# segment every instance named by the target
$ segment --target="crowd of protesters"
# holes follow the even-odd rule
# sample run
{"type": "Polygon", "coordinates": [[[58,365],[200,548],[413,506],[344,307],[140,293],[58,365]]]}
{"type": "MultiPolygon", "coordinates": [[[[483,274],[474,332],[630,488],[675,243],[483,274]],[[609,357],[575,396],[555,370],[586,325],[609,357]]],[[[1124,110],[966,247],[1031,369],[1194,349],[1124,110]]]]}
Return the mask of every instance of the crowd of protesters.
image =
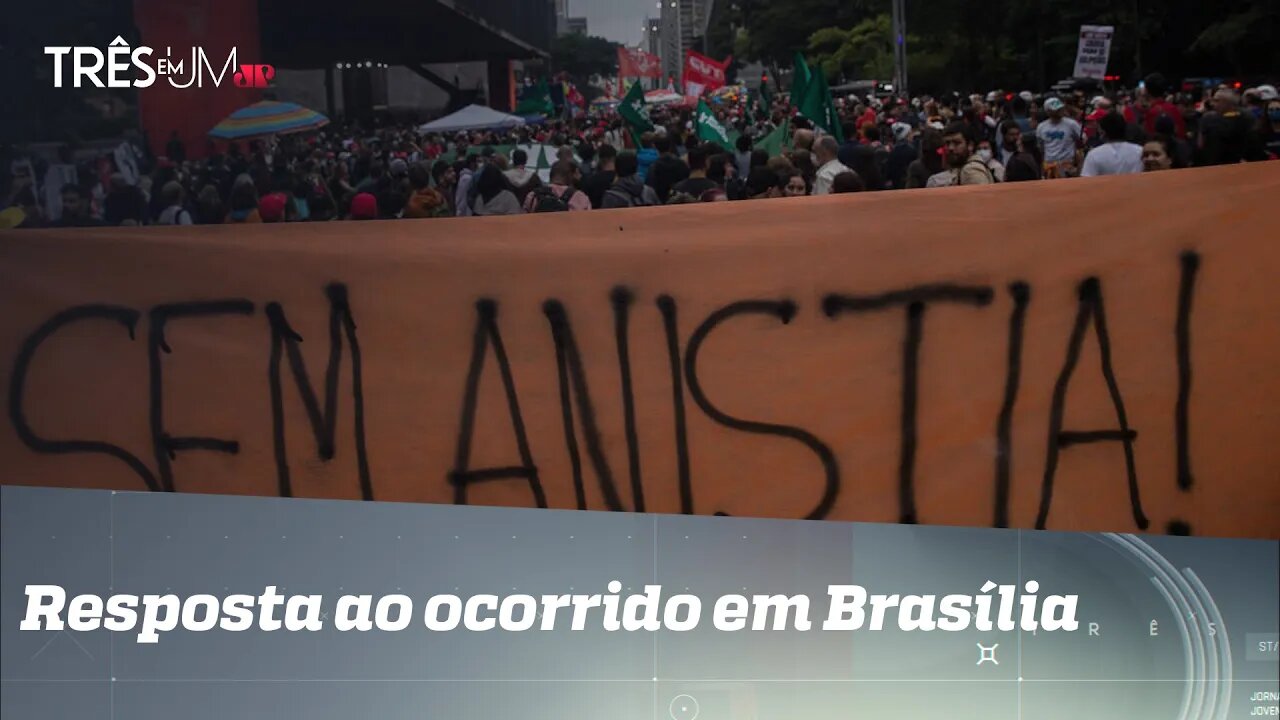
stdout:
{"type": "Polygon", "coordinates": [[[568,211],[1087,177],[1276,159],[1280,154],[1280,99],[1274,86],[1263,85],[1244,91],[1227,86],[1174,93],[1159,74],[1148,76],[1137,91],[1095,95],[992,91],[985,95],[903,98],[837,97],[843,143],[792,112],[785,99],[717,107],[718,118],[737,136],[731,147],[698,139],[693,114],[684,107],[650,107],[653,131],[633,134],[616,114],[589,115],[508,130],[424,135],[405,125],[370,128],[331,125],[318,132],[237,144],[193,162],[175,135],[161,157],[139,150],[138,167],[126,172],[115,154],[64,172],[66,182],[53,191],[59,212],[47,213],[31,179],[41,176],[39,164],[27,162],[13,172],[0,227],[171,225],[419,218],[568,211]],[[523,146],[556,148],[549,172],[540,173],[523,146]],[[786,137],[771,151],[760,146],[770,135],[786,137]]]}

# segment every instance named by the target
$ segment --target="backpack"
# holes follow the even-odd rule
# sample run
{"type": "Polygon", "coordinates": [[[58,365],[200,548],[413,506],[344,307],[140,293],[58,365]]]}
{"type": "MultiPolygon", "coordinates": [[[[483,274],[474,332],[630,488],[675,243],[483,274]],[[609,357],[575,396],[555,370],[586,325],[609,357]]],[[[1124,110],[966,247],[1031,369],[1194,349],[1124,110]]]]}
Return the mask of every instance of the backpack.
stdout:
{"type": "Polygon", "coordinates": [[[569,203],[577,192],[575,188],[570,187],[562,194],[557,195],[551,187],[542,186],[532,190],[535,199],[533,212],[537,213],[546,212],[564,212],[570,209],[569,203]]]}
{"type": "Polygon", "coordinates": [[[606,193],[606,197],[611,196],[625,202],[625,207],[632,207],[647,206],[650,204],[644,200],[643,195],[637,196],[613,186],[606,193]]]}
{"type": "Polygon", "coordinates": [[[963,185],[964,170],[970,165],[975,164],[979,165],[984,173],[990,178],[992,184],[1000,182],[988,165],[980,159],[975,158],[971,158],[961,169],[956,175],[956,185],[963,185]]]}

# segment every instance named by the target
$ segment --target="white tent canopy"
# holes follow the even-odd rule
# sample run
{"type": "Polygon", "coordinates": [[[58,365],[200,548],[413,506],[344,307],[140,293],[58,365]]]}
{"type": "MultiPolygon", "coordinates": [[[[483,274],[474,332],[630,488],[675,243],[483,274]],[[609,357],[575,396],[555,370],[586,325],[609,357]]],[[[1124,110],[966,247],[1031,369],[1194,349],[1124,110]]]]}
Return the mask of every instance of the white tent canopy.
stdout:
{"type": "Polygon", "coordinates": [[[518,116],[508,114],[483,106],[473,104],[446,116],[419,126],[420,132],[453,132],[499,128],[507,128],[526,124],[525,120],[518,116]]]}

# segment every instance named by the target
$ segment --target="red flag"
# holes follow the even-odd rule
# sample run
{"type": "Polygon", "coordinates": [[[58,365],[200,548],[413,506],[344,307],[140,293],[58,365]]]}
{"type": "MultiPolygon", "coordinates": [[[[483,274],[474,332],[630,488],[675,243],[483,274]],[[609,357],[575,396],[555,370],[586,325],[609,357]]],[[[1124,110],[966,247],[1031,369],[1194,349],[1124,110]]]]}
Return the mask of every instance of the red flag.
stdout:
{"type": "Polygon", "coordinates": [[[701,95],[705,92],[714,90],[726,85],[726,69],[732,60],[732,56],[721,62],[691,50],[686,53],[683,79],[685,94],[696,97],[701,95]]]}
{"type": "Polygon", "coordinates": [[[636,48],[626,48],[619,45],[618,50],[619,77],[661,77],[660,61],[657,56],[636,48]]]}

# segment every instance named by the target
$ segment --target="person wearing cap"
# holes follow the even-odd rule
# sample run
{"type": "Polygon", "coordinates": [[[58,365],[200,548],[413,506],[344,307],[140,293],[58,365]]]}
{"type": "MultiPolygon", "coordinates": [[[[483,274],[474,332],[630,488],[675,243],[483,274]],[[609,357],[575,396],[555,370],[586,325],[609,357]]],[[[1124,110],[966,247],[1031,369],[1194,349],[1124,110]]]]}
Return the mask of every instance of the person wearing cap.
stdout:
{"type": "Polygon", "coordinates": [[[905,189],[908,169],[918,156],[918,150],[911,141],[912,129],[907,123],[898,122],[891,126],[891,131],[893,138],[893,146],[889,153],[885,166],[886,179],[893,189],[905,189]]]}
{"type": "Polygon", "coordinates": [[[1079,123],[1064,116],[1065,103],[1059,98],[1053,97],[1045,101],[1045,109],[1049,117],[1036,127],[1036,136],[1044,147],[1045,178],[1067,177],[1074,174],[1079,164],[1079,155],[1082,142],[1082,129],[1079,123]]]}
{"type": "Polygon", "coordinates": [[[277,192],[265,195],[259,200],[258,213],[263,223],[282,223],[288,220],[287,210],[289,203],[289,198],[285,193],[277,192]]]}
{"type": "Polygon", "coordinates": [[[370,193],[358,193],[352,199],[348,216],[348,220],[376,220],[378,216],[378,208],[377,201],[374,195],[370,193]]]}
{"type": "Polygon", "coordinates": [[[1083,131],[1086,147],[1090,149],[1097,147],[1103,143],[1098,122],[1112,111],[1112,104],[1110,100],[1102,96],[1096,96],[1090,102],[1091,111],[1084,117],[1084,126],[1083,131]]]}

